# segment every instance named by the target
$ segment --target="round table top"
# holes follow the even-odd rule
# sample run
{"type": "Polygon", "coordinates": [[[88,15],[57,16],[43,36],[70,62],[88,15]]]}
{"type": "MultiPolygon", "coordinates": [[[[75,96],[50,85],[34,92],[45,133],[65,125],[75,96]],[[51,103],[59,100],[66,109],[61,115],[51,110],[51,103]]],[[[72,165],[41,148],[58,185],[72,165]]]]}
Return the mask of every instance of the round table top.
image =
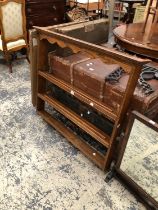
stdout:
{"type": "Polygon", "coordinates": [[[130,51],[133,51],[134,48],[134,51],[136,54],[138,49],[138,55],[140,51],[140,47],[142,51],[143,49],[144,51],[143,55],[144,54],[150,57],[152,57],[152,56],[147,54],[150,52],[147,50],[156,51],[157,53],[157,59],[158,57],[158,24],[157,24],[150,28],[146,28],[145,32],[143,33],[142,31],[143,27],[143,23],[134,23],[130,24],[127,24],[116,27],[113,31],[113,32],[117,42],[118,39],[118,42],[122,43],[124,45],[123,47],[130,51]],[[126,47],[127,45],[127,49],[126,47]]]}

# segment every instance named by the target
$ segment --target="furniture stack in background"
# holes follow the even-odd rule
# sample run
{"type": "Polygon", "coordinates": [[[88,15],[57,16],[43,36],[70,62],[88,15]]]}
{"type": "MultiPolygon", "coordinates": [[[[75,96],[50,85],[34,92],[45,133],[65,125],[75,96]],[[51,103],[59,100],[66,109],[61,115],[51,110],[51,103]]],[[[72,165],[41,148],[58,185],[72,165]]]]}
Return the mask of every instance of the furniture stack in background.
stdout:
{"type": "Polygon", "coordinates": [[[62,23],[64,19],[64,9],[65,1],[63,0],[26,0],[26,24],[27,30],[32,28],[34,26],[47,26],[62,23]]]}

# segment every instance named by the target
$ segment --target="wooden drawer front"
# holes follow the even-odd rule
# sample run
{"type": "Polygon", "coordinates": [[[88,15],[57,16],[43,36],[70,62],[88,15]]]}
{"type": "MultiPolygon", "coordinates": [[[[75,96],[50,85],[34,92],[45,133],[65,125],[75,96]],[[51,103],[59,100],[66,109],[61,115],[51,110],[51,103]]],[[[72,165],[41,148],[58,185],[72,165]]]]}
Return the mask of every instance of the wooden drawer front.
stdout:
{"type": "Polygon", "coordinates": [[[49,16],[53,14],[63,14],[64,12],[64,4],[60,2],[52,2],[48,4],[40,4],[42,5],[37,4],[33,4],[27,7],[26,8],[26,14],[27,18],[29,16],[33,17],[31,16],[49,16]]]}
{"type": "MultiPolygon", "coordinates": [[[[26,5],[31,4],[42,4],[43,3],[48,4],[55,1],[62,1],[60,0],[25,0],[26,4],[26,5]]],[[[63,0],[63,2],[64,2],[64,1],[63,0]]]]}
{"type": "Polygon", "coordinates": [[[42,26],[40,27],[44,26],[48,26],[61,23],[63,22],[63,16],[59,16],[59,15],[57,16],[54,15],[50,16],[44,16],[46,17],[41,16],[37,16],[33,18],[29,19],[31,18],[27,18],[27,28],[32,28],[34,26],[42,26]]]}

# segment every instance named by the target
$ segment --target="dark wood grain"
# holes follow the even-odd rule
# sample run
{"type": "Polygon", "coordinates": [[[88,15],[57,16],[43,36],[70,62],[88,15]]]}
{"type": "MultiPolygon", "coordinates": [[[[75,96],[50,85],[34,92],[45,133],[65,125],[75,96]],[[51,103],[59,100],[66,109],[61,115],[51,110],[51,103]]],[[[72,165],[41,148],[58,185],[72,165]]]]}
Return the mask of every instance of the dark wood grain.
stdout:
{"type": "MultiPolygon", "coordinates": [[[[86,92],[81,91],[74,87],[73,88],[74,95],[82,101],[86,102],[84,103],[91,105],[89,104],[93,103],[93,108],[95,108],[97,110],[102,112],[109,120],[114,121],[115,121],[117,116],[115,115],[117,114],[113,113],[111,109],[108,108],[110,107],[105,107],[105,105],[94,98],[93,98],[85,93],[86,92]]],[[[72,86],[68,84],[63,81],[59,80],[59,79],[54,77],[53,75],[49,74],[46,72],[39,71],[38,74],[47,80],[51,82],[71,94],[72,86]]]]}
{"type": "Polygon", "coordinates": [[[64,124],[58,121],[49,114],[48,112],[44,111],[38,111],[38,113],[41,117],[58,131],[70,142],[77,148],[81,151],[97,165],[102,169],[104,169],[104,159],[105,157],[100,154],[83,141],[76,135],[65,127],[64,124]]]}
{"type": "Polygon", "coordinates": [[[74,112],[55,99],[50,97],[45,94],[38,94],[38,97],[45,101],[53,107],[62,114],[68,119],[69,119],[73,122],[83,130],[84,130],[89,134],[96,139],[102,144],[108,148],[109,146],[110,137],[102,131],[94,126],[94,125],[90,123],[83,118],[79,116],[74,112]]]}
{"type": "Polygon", "coordinates": [[[47,26],[62,23],[64,20],[64,0],[26,0],[26,23],[27,29],[31,29],[34,26],[47,26]]]}

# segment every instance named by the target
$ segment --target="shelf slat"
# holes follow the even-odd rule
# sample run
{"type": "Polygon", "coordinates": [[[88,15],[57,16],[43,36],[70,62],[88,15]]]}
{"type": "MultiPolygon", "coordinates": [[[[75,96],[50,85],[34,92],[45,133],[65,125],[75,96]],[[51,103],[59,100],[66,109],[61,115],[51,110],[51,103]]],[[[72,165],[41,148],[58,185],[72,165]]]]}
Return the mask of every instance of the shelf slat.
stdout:
{"type": "Polygon", "coordinates": [[[102,103],[95,99],[90,96],[82,91],[59,79],[58,79],[51,74],[46,72],[40,71],[39,70],[38,74],[50,82],[56,85],[67,92],[72,94],[80,100],[91,106],[96,109],[96,110],[101,112],[110,120],[114,122],[116,121],[117,117],[117,115],[108,107],[103,103],[102,103]]]}
{"type": "Polygon", "coordinates": [[[94,138],[98,141],[103,145],[108,148],[110,143],[110,137],[102,131],[92,124],[83,118],[82,118],[77,114],[55,99],[45,94],[42,94],[38,93],[38,97],[40,98],[49,104],[53,107],[59,112],[78,126],[94,138]]]}
{"type": "Polygon", "coordinates": [[[48,112],[44,111],[38,111],[38,114],[48,123],[58,131],[70,142],[77,148],[82,152],[89,158],[97,165],[102,169],[104,169],[104,165],[105,159],[106,156],[104,156],[99,153],[85,142],[79,138],[72,132],[66,128],[62,122],[60,122],[51,116],[48,112]]]}

